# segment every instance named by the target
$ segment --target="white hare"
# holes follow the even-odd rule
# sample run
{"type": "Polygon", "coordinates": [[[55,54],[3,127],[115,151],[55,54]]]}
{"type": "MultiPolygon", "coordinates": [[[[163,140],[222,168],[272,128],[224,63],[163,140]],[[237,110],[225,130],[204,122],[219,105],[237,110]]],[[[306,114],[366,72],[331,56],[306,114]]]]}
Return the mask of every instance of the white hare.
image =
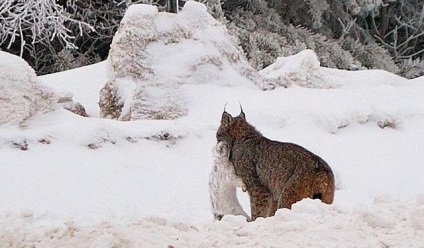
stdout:
{"type": "Polygon", "coordinates": [[[244,192],[246,190],[245,186],[241,179],[236,176],[234,168],[232,164],[229,160],[228,146],[226,142],[219,142],[216,146],[213,152],[214,154],[214,164],[209,177],[209,191],[213,214],[215,220],[221,220],[224,215],[243,215],[250,222],[250,217],[243,209],[237,198],[237,187],[241,187],[244,192]]]}

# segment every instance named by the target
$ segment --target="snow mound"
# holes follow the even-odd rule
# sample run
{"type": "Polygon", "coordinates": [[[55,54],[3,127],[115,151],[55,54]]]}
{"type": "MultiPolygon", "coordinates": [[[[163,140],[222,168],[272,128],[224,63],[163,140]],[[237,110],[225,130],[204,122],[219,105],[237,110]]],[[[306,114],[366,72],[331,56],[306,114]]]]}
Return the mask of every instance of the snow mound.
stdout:
{"type": "Polygon", "coordinates": [[[100,223],[86,225],[68,221],[62,222],[49,219],[45,216],[38,216],[29,211],[2,216],[0,224],[0,243],[4,243],[12,247],[26,247],[30,246],[51,247],[198,247],[339,247],[421,247],[424,241],[424,230],[422,224],[423,204],[418,202],[403,203],[392,200],[376,202],[371,206],[361,207],[356,210],[348,210],[339,206],[322,204],[317,200],[306,199],[293,205],[293,210],[284,209],[278,210],[275,217],[266,219],[260,218],[256,221],[248,223],[240,216],[225,216],[221,222],[205,221],[194,224],[188,224],[160,217],[147,217],[134,220],[111,219],[100,223]]]}
{"type": "Polygon", "coordinates": [[[100,117],[122,120],[151,119],[173,119],[186,115],[188,111],[181,88],[186,84],[212,84],[224,86],[247,85],[256,85],[263,89],[268,89],[271,85],[275,85],[272,79],[267,79],[263,77],[249,65],[242,52],[234,42],[224,26],[211,16],[204,5],[190,0],[184,6],[183,10],[179,14],[159,13],[156,7],[148,5],[132,5],[128,10],[113,40],[108,59],[109,70],[108,81],[102,89],[100,96],[100,117]]]}
{"type": "Polygon", "coordinates": [[[314,51],[308,49],[300,52],[294,55],[285,57],[278,57],[275,63],[270,65],[259,72],[263,76],[274,81],[275,85],[269,85],[270,88],[275,88],[281,85],[288,86],[299,86],[308,88],[327,89],[332,89],[336,88],[364,86],[366,87],[387,85],[394,86],[401,86],[411,82],[419,82],[420,78],[413,80],[408,80],[397,75],[383,70],[368,70],[350,71],[321,67],[318,59],[314,51]]]}
{"type": "Polygon", "coordinates": [[[57,106],[55,102],[55,95],[53,91],[41,85],[33,69],[22,59],[17,56],[4,52],[0,51],[0,124],[23,125],[26,120],[39,113],[44,113],[54,109],[57,106]]]}
{"type": "Polygon", "coordinates": [[[57,144],[65,141],[71,147],[85,148],[88,150],[94,150],[114,146],[118,146],[135,144],[141,142],[163,143],[169,146],[175,144],[177,140],[181,139],[187,136],[189,129],[180,125],[176,124],[172,121],[157,121],[153,124],[151,121],[117,122],[112,120],[93,118],[84,118],[71,113],[64,108],[44,114],[42,118],[33,118],[26,123],[30,128],[18,131],[13,126],[0,129],[0,149],[6,147],[24,150],[31,150],[40,147],[46,148],[53,144],[57,144]]]}
{"type": "Polygon", "coordinates": [[[320,68],[320,63],[314,51],[308,49],[291,56],[285,57],[278,57],[275,63],[272,64],[260,71],[260,74],[265,77],[277,79],[280,85],[297,85],[305,87],[314,88],[329,88],[334,87],[322,79],[320,68]]]}

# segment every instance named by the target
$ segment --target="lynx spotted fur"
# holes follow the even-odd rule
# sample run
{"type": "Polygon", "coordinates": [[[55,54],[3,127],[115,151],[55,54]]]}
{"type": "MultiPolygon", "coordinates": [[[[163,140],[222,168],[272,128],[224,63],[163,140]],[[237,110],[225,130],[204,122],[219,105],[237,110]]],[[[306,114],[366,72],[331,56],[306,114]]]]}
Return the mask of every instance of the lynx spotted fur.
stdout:
{"type": "Polygon", "coordinates": [[[243,181],[249,194],[251,209],[251,219],[254,220],[258,217],[264,217],[273,216],[278,208],[291,208],[292,204],[304,198],[320,199],[324,203],[330,204],[333,202],[335,187],[334,176],[330,167],[323,159],[302,147],[296,144],[279,142],[271,140],[265,137],[247,122],[243,109],[238,117],[233,117],[224,110],[221,120],[221,124],[217,132],[217,142],[226,142],[229,146],[229,160],[233,165],[237,176],[243,181]]]}
{"type": "Polygon", "coordinates": [[[214,164],[209,177],[209,191],[212,208],[212,211],[216,220],[221,220],[224,215],[244,215],[248,221],[250,218],[243,209],[238,200],[237,195],[237,187],[241,187],[245,190],[244,184],[235,174],[234,168],[228,159],[228,144],[224,142],[218,142],[213,152],[214,154],[214,164]]]}

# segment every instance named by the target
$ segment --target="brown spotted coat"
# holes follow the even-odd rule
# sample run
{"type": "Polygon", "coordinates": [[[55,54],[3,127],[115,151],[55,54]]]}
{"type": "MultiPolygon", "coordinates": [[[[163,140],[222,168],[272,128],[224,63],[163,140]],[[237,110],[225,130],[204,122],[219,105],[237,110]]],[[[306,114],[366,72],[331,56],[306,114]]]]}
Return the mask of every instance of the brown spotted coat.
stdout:
{"type": "Polygon", "coordinates": [[[304,198],[320,199],[324,203],[331,204],[334,198],[335,186],[334,176],[330,167],[323,159],[302,147],[298,145],[290,143],[285,143],[271,140],[265,137],[246,121],[245,115],[242,111],[239,116],[233,117],[225,111],[222,115],[221,124],[217,132],[217,142],[225,141],[229,144],[230,152],[229,160],[233,163],[235,170],[237,176],[241,178],[244,183],[249,194],[251,207],[251,219],[254,220],[258,217],[264,217],[273,216],[278,208],[291,208],[292,204],[304,198]]]}

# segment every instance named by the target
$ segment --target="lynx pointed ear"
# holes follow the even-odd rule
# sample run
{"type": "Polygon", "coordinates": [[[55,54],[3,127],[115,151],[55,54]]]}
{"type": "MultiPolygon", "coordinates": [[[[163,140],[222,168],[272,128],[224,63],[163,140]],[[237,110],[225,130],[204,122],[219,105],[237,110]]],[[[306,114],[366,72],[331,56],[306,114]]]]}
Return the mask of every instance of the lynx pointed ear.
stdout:
{"type": "Polygon", "coordinates": [[[231,115],[224,110],[223,115],[222,113],[221,123],[222,125],[227,126],[232,122],[233,118],[231,115]]]}
{"type": "Polygon", "coordinates": [[[240,117],[244,120],[246,120],[246,117],[244,111],[243,111],[241,103],[239,103],[241,111],[241,112],[238,117],[240,117]]]}

